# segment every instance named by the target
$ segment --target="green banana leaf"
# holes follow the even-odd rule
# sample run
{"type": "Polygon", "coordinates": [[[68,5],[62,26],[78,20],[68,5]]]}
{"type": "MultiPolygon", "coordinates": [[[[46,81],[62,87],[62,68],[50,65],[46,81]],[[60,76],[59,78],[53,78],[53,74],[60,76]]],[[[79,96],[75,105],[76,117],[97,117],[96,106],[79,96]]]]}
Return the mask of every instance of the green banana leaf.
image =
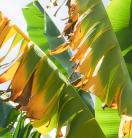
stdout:
{"type": "MultiPolygon", "coordinates": [[[[118,133],[119,121],[119,116],[117,115],[117,111],[113,110],[114,109],[109,109],[111,112],[107,112],[108,111],[104,112],[101,108],[101,104],[98,104],[98,107],[96,103],[96,109],[97,107],[96,114],[97,120],[99,120],[99,123],[103,126],[103,131],[104,129],[105,135],[108,137],[113,137],[111,138],[116,137],[117,137],[118,133]],[[111,130],[111,125],[113,125],[113,121],[112,124],[110,119],[108,122],[107,115],[109,119],[110,118],[111,118],[112,115],[113,117],[113,114],[115,118],[114,121],[116,120],[114,129],[111,130]],[[101,122],[102,119],[101,116],[101,113],[103,117],[104,114],[105,112],[106,118],[103,119],[104,121],[101,122]],[[107,124],[109,125],[104,125],[102,122],[105,122],[106,120],[106,124],[107,124]],[[108,130],[108,131],[105,129],[104,128],[107,128],[108,130]],[[110,113],[111,113],[111,117],[110,114],[110,113]],[[98,110],[100,111],[97,111],[98,110]]],[[[87,95],[89,98],[89,93],[88,95],[85,93],[81,93],[79,94],[84,98],[82,99],[86,99],[85,101],[87,101],[85,102],[89,101],[87,98],[87,95]],[[86,96],[82,96],[83,94],[86,96]]],[[[51,29],[51,27],[50,22],[51,22],[50,20],[47,24],[47,26],[46,29],[48,30],[47,28],[48,28],[52,30],[54,29],[51,29]]],[[[56,37],[57,39],[57,34],[56,37]]],[[[55,43],[54,41],[53,44],[55,43]]],[[[54,46],[53,48],[55,48],[54,46]]],[[[47,33],[48,35],[48,32],[47,33]]]]}
{"type": "MultiPolygon", "coordinates": [[[[113,28],[114,32],[115,32],[120,45],[121,47],[123,57],[124,56],[127,67],[132,80],[132,59],[131,61],[132,53],[132,41],[131,37],[132,33],[132,24],[131,26],[132,20],[131,21],[132,11],[132,1],[130,0],[123,1],[119,0],[113,0],[110,4],[107,9],[107,12],[113,28]]],[[[105,111],[100,109],[101,105],[100,101],[97,98],[96,105],[96,118],[98,121],[103,131],[107,137],[116,138],[118,137],[118,132],[119,122],[120,118],[117,115],[117,110],[115,109],[106,109],[105,111]],[[102,118],[103,115],[103,120],[102,118]],[[114,120],[114,122],[112,121],[114,120]],[[113,118],[114,116],[114,119],[113,118]],[[114,124],[114,127],[113,125],[114,124]]]]}
{"type": "Polygon", "coordinates": [[[117,138],[118,136],[119,127],[120,123],[120,117],[118,113],[117,109],[113,109],[107,108],[105,109],[101,108],[102,104],[100,100],[101,99],[96,98],[95,107],[95,117],[97,120],[97,121],[102,129],[104,133],[107,138],[117,138]]]}
{"type": "MultiPolygon", "coordinates": [[[[116,34],[116,36],[118,40],[122,51],[122,55],[123,55],[131,78],[132,80],[132,59],[131,61],[132,55],[132,38],[131,40],[132,32],[132,1],[130,0],[122,1],[124,0],[114,0],[110,2],[110,4],[107,9],[107,13],[111,22],[113,29],[116,34]]],[[[108,138],[110,136],[109,132],[114,131],[111,133],[116,134],[115,137],[117,137],[118,133],[117,129],[119,125],[119,121],[119,117],[117,116],[116,109],[111,109],[110,112],[104,111],[100,109],[100,111],[98,106],[101,106],[101,104],[97,99],[96,112],[96,117],[99,122],[100,125],[103,129],[107,137],[108,134],[108,138]],[[106,126],[104,125],[104,121],[105,122],[109,120],[111,122],[106,126]],[[113,126],[114,123],[114,127],[113,128],[116,130],[110,129],[112,128],[108,129],[109,127],[107,126],[111,124],[111,126],[113,126]],[[110,120],[110,119],[114,117],[114,120],[116,120],[116,122],[115,123],[110,120]],[[104,116],[104,114],[108,117],[104,118],[103,117],[103,122],[101,116],[104,116]],[[108,114],[108,115],[105,114],[109,113],[108,114]],[[116,116],[115,114],[116,112],[116,116]]],[[[115,136],[111,136],[112,138],[115,136]]]]}
{"type": "MultiPolygon", "coordinates": [[[[131,37],[132,35],[132,1],[130,0],[122,1],[124,0],[114,0],[110,2],[110,4],[107,9],[107,12],[112,25],[114,31],[121,47],[122,52],[122,56],[123,54],[129,73],[132,80],[132,78],[132,41],[131,37]]],[[[113,138],[114,136],[110,136],[110,132],[111,133],[115,134],[115,137],[116,138],[118,134],[117,131],[118,125],[119,127],[119,117],[117,116],[116,109],[111,109],[110,112],[104,111],[100,109],[100,111],[98,106],[101,106],[101,104],[98,99],[97,101],[96,108],[96,117],[100,125],[103,129],[103,133],[104,132],[106,136],[113,138]],[[113,116],[115,121],[116,122],[111,123],[113,122],[109,119],[113,119],[113,116]],[[106,127],[106,123],[104,122],[107,122],[110,121],[108,125],[106,127]],[[102,115],[103,116],[106,115],[106,116],[107,117],[102,119],[102,115]],[[110,130],[109,127],[109,126],[113,126],[114,123],[114,127],[110,127],[110,130]],[[112,128],[116,129],[115,130],[111,129],[112,128]],[[105,114],[109,113],[108,114],[108,115],[105,114]],[[117,121],[118,123],[116,123],[117,121]],[[105,123],[105,126],[104,124],[105,123]],[[114,132],[111,132],[112,131],[114,132]]]]}
{"type": "Polygon", "coordinates": [[[114,32],[115,32],[120,45],[121,46],[122,54],[124,57],[129,73],[132,80],[132,36],[131,38],[132,34],[132,1],[130,0],[124,0],[126,1],[120,0],[113,0],[110,4],[107,9],[107,12],[111,22],[114,32]]]}

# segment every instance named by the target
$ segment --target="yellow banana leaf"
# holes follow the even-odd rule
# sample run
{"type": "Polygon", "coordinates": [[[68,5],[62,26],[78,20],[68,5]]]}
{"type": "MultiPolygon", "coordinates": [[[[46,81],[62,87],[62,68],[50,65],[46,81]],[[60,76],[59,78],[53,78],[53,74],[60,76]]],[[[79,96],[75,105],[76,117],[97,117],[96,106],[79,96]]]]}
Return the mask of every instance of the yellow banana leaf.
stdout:
{"type": "Polygon", "coordinates": [[[23,53],[25,48],[27,45],[29,41],[29,38],[26,37],[18,27],[14,25],[11,21],[0,12],[0,54],[0,69],[3,68],[5,69],[4,72],[0,73],[0,83],[3,83],[7,81],[12,79],[20,63],[21,57],[23,53]],[[11,51],[17,47],[20,42],[20,46],[19,50],[14,59],[13,59],[9,62],[7,62],[7,58],[9,61],[10,57],[8,55],[14,53],[11,51]]]}

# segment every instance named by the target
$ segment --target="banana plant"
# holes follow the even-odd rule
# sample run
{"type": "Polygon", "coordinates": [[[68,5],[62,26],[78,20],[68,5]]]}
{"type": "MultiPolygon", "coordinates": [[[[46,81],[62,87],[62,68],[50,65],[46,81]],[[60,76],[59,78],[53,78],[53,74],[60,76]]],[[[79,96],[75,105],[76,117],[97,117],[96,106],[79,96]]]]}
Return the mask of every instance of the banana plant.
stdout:
{"type": "MultiPolygon", "coordinates": [[[[58,68],[62,64],[61,68],[65,68],[65,62],[70,63],[67,59],[69,56],[67,51],[65,58],[53,58],[52,56],[44,54],[44,51],[52,46],[56,47],[62,40],[58,43],[57,35],[51,32],[47,32],[46,37],[42,37],[43,31],[42,31],[44,23],[42,24],[40,34],[42,43],[34,37],[31,32],[30,36],[41,48],[33,44],[28,37],[27,37],[14,25],[5,17],[1,14],[0,34],[1,36],[0,43],[2,52],[7,43],[9,45],[5,54],[1,56],[0,61],[2,72],[0,76],[0,82],[3,83],[10,80],[12,80],[7,90],[1,94],[9,93],[6,100],[11,100],[18,103],[20,109],[26,112],[27,117],[29,117],[33,126],[38,131],[45,135],[47,135],[53,128],[57,128],[56,138],[62,136],[61,130],[62,126],[68,125],[65,137],[77,138],[84,137],[84,138],[91,137],[98,137],[102,138],[105,137],[95,119],[90,106],[83,101],[85,98],[81,99],[77,89],[75,89],[64,75],[69,69],[61,73],[58,68]],[[16,57],[9,62],[5,62],[8,57],[14,48],[15,47],[20,47],[16,56],[16,57]],[[57,44],[54,45],[55,40],[57,44]],[[96,134],[94,131],[96,128],[96,134]]],[[[67,38],[67,41],[63,40],[64,43],[54,50],[51,51],[50,54],[58,54],[68,49],[72,50],[73,56],[69,58],[75,63],[75,72],[79,72],[81,77],[72,84],[85,92],[84,91],[93,93],[101,99],[104,103],[104,107],[118,107],[119,113],[121,115],[127,115],[131,116],[131,95],[132,87],[131,82],[119,45],[121,39],[117,37],[119,40],[119,44],[117,40],[105,10],[101,1],[97,0],[82,1],[80,0],[70,0],[66,3],[69,10],[69,19],[62,35],[67,38]]],[[[131,129],[128,124],[126,127],[129,131],[125,132],[126,136],[130,136],[131,129]]],[[[131,47],[124,51],[123,50],[123,55],[127,55],[130,50],[131,52],[131,47]]],[[[53,1],[53,5],[57,6],[57,1],[53,1]]],[[[44,15],[48,19],[48,14],[44,15]]],[[[71,66],[70,69],[70,73],[67,75],[71,74],[71,66]]],[[[132,71],[128,68],[130,73],[132,71]]]]}
{"type": "MultiPolygon", "coordinates": [[[[37,131],[46,136],[53,128],[57,128],[56,137],[62,137],[61,128],[65,126],[70,123],[70,125],[66,134],[67,137],[75,137],[79,138],[84,135],[84,137],[90,136],[91,137],[98,137],[102,138],[105,137],[101,129],[95,119],[93,114],[88,107],[83,101],[80,97],[77,91],[70,83],[64,75],[59,71],[57,67],[43,51],[37,46],[32,43],[29,38],[25,36],[20,29],[9,20],[1,13],[1,24],[0,28],[1,42],[1,52],[5,48],[7,49],[3,55],[1,55],[1,60],[0,64],[2,73],[0,75],[0,83],[2,84],[8,81],[10,81],[8,88],[1,93],[1,97],[4,97],[4,101],[12,101],[18,103],[17,108],[18,108],[26,113],[26,117],[30,119],[33,126],[37,131]],[[10,56],[13,52],[13,51],[16,47],[19,48],[14,58],[12,60],[10,56]],[[97,129],[95,133],[93,128],[97,129]]],[[[30,137],[30,132],[31,128],[30,125],[23,127],[25,118],[23,116],[22,120],[18,121],[18,126],[15,130],[11,137],[22,137],[26,136],[30,137]],[[28,127],[30,129],[28,132],[28,127]],[[20,131],[22,128],[22,132],[20,131]]],[[[31,136],[36,137],[37,134],[38,138],[41,135],[34,132],[31,136]]]]}
{"type": "MultiPolygon", "coordinates": [[[[102,126],[101,126],[103,129],[107,137],[113,137],[111,138],[117,137],[118,133],[117,131],[119,126],[118,127],[119,123],[119,119],[120,120],[116,110],[114,109],[108,109],[104,111],[99,108],[101,104],[100,103],[98,104],[98,99],[97,101],[96,109],[97,109],[96,113],[96,117],[98,121],[99,121],[102,126]],[[113,128],[113,123],[117,125],[114,125],[115,127],[114,126],[113,128]],[[109,120],[108,122],[108,117],[109,118],[112,118],[110,119],[109,120]],[[106,116],[106,118],[104,117],[102,116],[106,116]],[[114,115],[114,119],[113,117],[114,115]],[[97,106],[98,105],[98,108],[97,106]],[[108,125],[105,125],[106,124],[108,125]]],[[[114,21],[118,22],[120,19],[115,16],[117,14],[112,12],[117,10],[115,10],[111,9],[108,14],[109,15],[110,13],[112,17],[113,15],[115,18],[110,19],[111,23],[116,22],[114,21]],[[114,14],[111,14],[112,13],[114,14]]],[[[131,54],[130,51],[131,51],[131,47],[127,48],[126,46],[126,50],[123,51],[126,51],[122,53],[124,53],[123,56],[127,54],[124,54],[129,52],[129,58],[130,59],[131,54]]],[[[46,26],[46,31],[48,30],[47,28],[49,28],[50,32],[52,32],[51,25],[49,21],[48,22],[46,26]]],[[[129,2],[131,1],[127,2],[126,3],[127,3],[127,7],[125,8],[129,11],[130,9],[129,8],[131,3],[129,2]]],[[[116,3],[116,7],[114,7],[116,9],[119,4],[119,1],[117,1],[112,2],[114,1],[110,2],[112,3],[116,3]]],[[[120,10],[119,10],[117,15],[123,14],[121,12],[121,7],[120,10]]],[[[125,16],[128,17],[130,16],[126,15],[130,13],[129,12],[126,12],[125,16]]],[[[131,72],[130,64],[129,65],[128,71],[131,72]]],[[[128,37],[126,37],[130,39],[126,39],[130,42],[132,40],[128,37]]],[[[113,6],[111,6],[112,4],[111,3],[110,5],[108,8],[108,11],[110,6],[111,8],[113,6]]],[[[124,1],[124,3],[120,3],[121,5],[125,5],[125,3],[124,1]]],[[[52,34],[52,37],[50,38],[57,36],[52,34]]],[[[122,38],[118,41],[120,42],[121,39],[122,41],[123,40],[123,36],[122,38]]],[[[124,44],[126,41],[126,40],[124,37],[124,44]]],[[[121,23],[125,23],[126,22],[120,21],[121,23]]],[[[117,24],[116,24],[118,28],[119,28],[117,24]]],[[[122,49],[122,45],[120,44],[121,46],[122,49]]],[[[86,99],[85,97],[83,100],[86,99]]],[[[130,129],[126,130],[129,131],[129,130],[130,129]]],[[[49,33],[48,36],[49,38],[49,33]]],[[[128,63],[127,66],[128,68],[128,63]]],[[[129,134],[128,131],[127,133],[129,134]]],[[[123,17],[122,15],[121,17],[123,17]]],[[[47,20],[49,20],[48,18],[47,20]]],[[[129,60],[129,62],[131,61],[129,60]]],[[[129,29],[130,31],[130,28],[129,29]]],[[[125,34],[124,35],[125,37],[125,34]]],[[[117,37],[118,38],[118,35],[117,37]]],[[[54,46],[55,48],[55,45],[54,46]]],[[[126,60],[125,61],[126,63],[126,60]]],[[[85,96],[86,98],[86,95],[85,96]]]]}

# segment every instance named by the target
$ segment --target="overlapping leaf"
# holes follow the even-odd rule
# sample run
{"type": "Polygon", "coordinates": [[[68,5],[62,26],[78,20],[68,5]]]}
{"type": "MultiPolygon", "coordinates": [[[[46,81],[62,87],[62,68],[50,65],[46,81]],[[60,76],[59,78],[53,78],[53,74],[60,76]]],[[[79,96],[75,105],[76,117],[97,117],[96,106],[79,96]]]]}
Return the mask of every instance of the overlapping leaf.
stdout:
{"type": "MultiPolygon", "coordinates": [[[[65,77],[59,72],[57,68],[54,64],[43,52],[40,48],[31,43],[19,29],[15,29],[16,33],[22,35],[22,40],[25,41],[27,45],[22,45],[16,57],[10,62],[6,64],[7,68],[5,72],[4,70],[4,75],[8,75],[9,71],[13,69],[13,72],[9,79],[4,78],[4,82],[10,80],[11,82],[7,91],[11,91],[11,96],[8,97],[9,99],[18,103],[20,109],[26,112],[27,117],[31,118],[33,126],[40,132],[46,135],[54,128],[57,128],[57,137],[61,136],[60,135],[61,127],[65,125],[71,120],[76,127],[70,129],[67,137],[79,136],[85,133],[84,138],[88,136],[88,135],[101,138],[105,137],[89,109],[83,102],[80,98],[78,94],[75,90],[69,83],[65,77]],[[94,132],[94,129],[91,130],[91,125],[97,129],[97,133],[94,132]],[[19,63],[18,64],[14,71],[15,63],[19,63]],[[79,129],[81,124],[82,124],[81,129],[79,129]],[[79,117],[79,122],[74,120],[78,120],[79,117]],[[86,129],[89,128],[89,130],[86,129]]],[[[14,133],[14,137],[22,137],[19,135],[23,133],[18,130],[24,125],[24,117],[22,120],[18,122],[19,126],[14,133]]],[[[10,31],[6,33],[6,34],[2,41],[6,42],[11,39],[9,38],[13,35],[9,36],[10,31]],[[8,35],[8,40],[7,38],[8,35]]],[[[32,137],[39,135],[34,133],[32,137]]],[[[14,39],[10,42],[14,44],[14,39]]],[[[10,25],[11,30],[14,26],[10,25]]],[[[3,73],[1,74],[1,78],[3,78],[3,73]]],[[[0,46],[3,47],[3,42],[0,46]]],[[[25,136],[28,131],[24,129],[26,131],[25,136]]],[[[3,63],[2,66],[6,66],[3,63]]],[[[5,28],[9,25],[7,24],[5,28]]],[[[3,68],[0,69],[3,70],[3,68]]]]}
{"type": "MultiPolygon", "coordinates": [[[[112,107],[116,103],[118,107],[120,114],[132,115],[132,104],[131,100],[132,92],[132,83],[125,64],[124,60],[122,56],[120,47],[115,35],[112,29],[111,24],[107,16],[105,9],[101,0],[91,0],[87,1],[77,0],[70,0],[67,4],[69,8],[69,20],[64,30],[64,34],[69,37],[69,44],[68,44],[73,51],[74,54],[71,60],[77,63],[78,65],[74,71],[82,74],[82,78],[80,82],[75,84],[75,86],[80,88],[86,91],[89,91],[93,93],[97,96],[101,98],[101,99],[107,106],[112,107]]],[[[53,50],[53,54],[58,53],[62,51],[63,47],[53,50]]]]}

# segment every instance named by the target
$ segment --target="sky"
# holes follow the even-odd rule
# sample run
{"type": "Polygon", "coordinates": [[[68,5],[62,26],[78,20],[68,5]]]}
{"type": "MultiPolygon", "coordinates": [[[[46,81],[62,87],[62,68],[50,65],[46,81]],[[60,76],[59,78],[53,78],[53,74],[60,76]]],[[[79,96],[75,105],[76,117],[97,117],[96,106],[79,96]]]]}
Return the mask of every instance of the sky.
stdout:
{"type": "Polygon", "coordinates": [[[26,32],[26,23],[23,16],[22,11],[21,9],[26,6],[26,5],[32,1],[33,0],[0,0],[0,11],[1,11],[8,17],[16,24],[21,28],[22,28],[23,31],[26,32]]]}

